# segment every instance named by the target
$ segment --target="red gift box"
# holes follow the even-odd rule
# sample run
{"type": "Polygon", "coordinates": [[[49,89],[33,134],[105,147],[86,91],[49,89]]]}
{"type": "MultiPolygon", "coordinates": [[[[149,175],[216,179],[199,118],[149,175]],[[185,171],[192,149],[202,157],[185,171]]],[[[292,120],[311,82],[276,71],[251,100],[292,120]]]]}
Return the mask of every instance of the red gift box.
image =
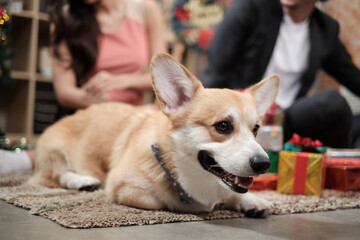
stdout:
{"type": "Polygon", "coordinates": [[[270,190],[274,190],[276,189],[277,181],[278,178],[276,174],[267,173],[259,177],[254,178],[253,185],[251,188],[253,190],[264,190],[268,189],[270,190]]]}
{"type": "Polygon", "coordinates": [[[326,180],[325,187],[327,188],[339,190],[344,191],[355,191],[360,190],[360,159],[338,158],[332,158],[327,161],[326,174],[326,180]]]}

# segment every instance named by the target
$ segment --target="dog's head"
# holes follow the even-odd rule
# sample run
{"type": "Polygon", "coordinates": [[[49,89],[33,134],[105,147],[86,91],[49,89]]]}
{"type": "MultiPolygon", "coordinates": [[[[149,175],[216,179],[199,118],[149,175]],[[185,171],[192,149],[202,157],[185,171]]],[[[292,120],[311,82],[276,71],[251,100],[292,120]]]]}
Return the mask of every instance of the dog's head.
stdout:
{"type": "Polygon", "coordinates": [[[153,86],[164,114],[170,119],[172,126],[170,137],[174,150],[182,161],[176,163],[178,168],[186,169],[196,175],[205,175],[210,178],[215,178],[224,185],[236,192],[245,192],[252,184],[252,177],[266,172],[270,165],[268,156],[255,139],[260,127],[262,118],[275,99],[277,93],[280,80],[277,75],[272,76],[247,89],[243,93],[227,89],[205,89],[202,85],[188,70],[167,54],[158,54],[152,59],[151,69],[153,80],[153,86]]]}

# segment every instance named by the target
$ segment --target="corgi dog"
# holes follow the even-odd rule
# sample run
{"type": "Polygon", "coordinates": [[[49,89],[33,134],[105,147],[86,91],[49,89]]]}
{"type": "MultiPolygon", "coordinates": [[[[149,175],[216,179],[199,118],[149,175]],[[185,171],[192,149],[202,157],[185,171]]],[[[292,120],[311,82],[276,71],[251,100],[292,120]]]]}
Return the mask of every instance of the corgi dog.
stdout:
{"type": "Polygon", "coordinates": [[[255,138],[267,109],[271,106],[277,94],[280,80],[278,74],[267,78],[241,92],[225,89],[206,89],[187,69],[166,53],[159,53],[152,58],[151,65],[152,82],[161,111],[112,102],[93,105],[84,110],[79,110],[75,114],[62,119],[47,129],[40,137],[37,143],[34,175],[29,179],[29,184],[41,184],[47,186],[91,191],[100,187],[105,189],[105,193],[116,203],[138,208],[158,210],[163,209],[185,212],[198,212],[211,211],[218,203],[227,208],[245,212],[248,216],[259,217],[266,215],[272,204],[267,201],[247,191],[253,184],[253,177],[265,173],[270,166],[269,158],[255,138]]]}

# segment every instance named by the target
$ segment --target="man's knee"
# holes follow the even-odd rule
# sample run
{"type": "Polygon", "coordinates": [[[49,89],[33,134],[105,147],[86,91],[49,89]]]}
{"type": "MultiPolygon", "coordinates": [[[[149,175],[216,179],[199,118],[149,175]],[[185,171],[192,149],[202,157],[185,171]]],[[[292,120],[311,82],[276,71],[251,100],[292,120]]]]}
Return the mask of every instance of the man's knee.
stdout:
{"type": "Polygon", "coordinates": [[[327,118],[332,118],[333,120],[337,120],[342,122],[351,124],[352,118],[352,113],[350,108],[346,100],[338,91],[334,90],[328,90],[321,93],[319,93],[319,111],[323,111],[327,118]]]}
{"type": "Polygon", "coordinates": [[[335,90],[329,90],[327,91],[321,92],[311,97],[298,100],[295,104],[285,111],[284,122],[284,139],[285,141],[290,138],[293,132],[307,136],[312,136],[323,135],[324,132],[328,132],[335,131],[335,129],[341,129],[344,133],[349,134],[352,122],[352,113],[348,104],[344,98],[335,90]]]}
{"type": "Polygon", "coordinates": [[[321,126],[326,127],[325,125],[330,122],[332,123],[341,122],[350,122],[351,124],[352,114],[350,108],[344,97],[341,96],[340,93],[335,90],[328,90],[326,91],[320,92],[310,97],[300,99],[296,102],[288,109],[285,112],[285,120],[286,120],[296,125],[302,126],[306,121],[306,125],[310,127],[314,124],[313,127],[321,125],[321,126]]]}

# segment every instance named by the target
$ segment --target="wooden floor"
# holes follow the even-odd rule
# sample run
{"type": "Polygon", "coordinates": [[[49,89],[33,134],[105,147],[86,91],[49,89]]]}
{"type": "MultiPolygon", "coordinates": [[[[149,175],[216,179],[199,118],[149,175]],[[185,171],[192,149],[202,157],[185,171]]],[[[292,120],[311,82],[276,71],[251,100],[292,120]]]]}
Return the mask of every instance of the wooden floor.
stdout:
{"type": "Polygon", "coordinates": [[[303,240],[314,239],[334,239],[338,240],[349,239],[360,239],[360,209],[330,211],[328,212],[286,215],[276,216],[272,215],[265,219],[251,219],[247,218],[228,220],[205,221],[186,223],[179,223],[113,228],[81,229],[67,229],[47,219],[37,216],[32,215],[26,210],[14,206],[0,200],[0,240],[42,240],[73,239],[84,240],[113,239],[120,240],[124,239],[129,240],[147,239],[168,240],[183,240],[194,239],[199,240],[222,239],[245,239],[249,240],[264,239],[299,239],[303,240]]]}

